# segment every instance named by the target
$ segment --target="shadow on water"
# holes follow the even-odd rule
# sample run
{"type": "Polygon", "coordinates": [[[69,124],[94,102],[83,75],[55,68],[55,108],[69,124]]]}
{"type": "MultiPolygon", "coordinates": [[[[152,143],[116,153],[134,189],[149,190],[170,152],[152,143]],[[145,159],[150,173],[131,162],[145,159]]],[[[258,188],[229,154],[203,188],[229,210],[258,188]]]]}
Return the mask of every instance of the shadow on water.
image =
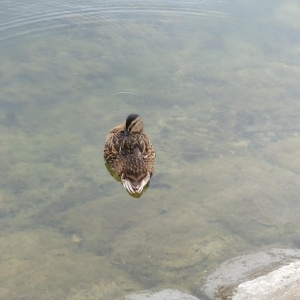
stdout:
{"type": "Polygon", "coordinates": [[[1,144],[0,183],[0,246],[1,250],[0,299],[123,299],[126,294],[146,289],[174,288],[193,291],[218,264],[230,257],[252,250],[270,248],[274,246],[299,247],[299,199],[300,173],[299,152],[299,41],[297,34],[300,24],[295,15],[300,9],[295,1],[209,1],[80,1],[5,1],[1,2],[0,21],[0,84],[1,90],[0,109],[1,144]],[[155,172],[149,186],[141,199],[133,199],[110,176],[121,182],[103,162],[102,152],[107,132],[123,117],[133,112],[141,114],[157,153],[155,172]]]}

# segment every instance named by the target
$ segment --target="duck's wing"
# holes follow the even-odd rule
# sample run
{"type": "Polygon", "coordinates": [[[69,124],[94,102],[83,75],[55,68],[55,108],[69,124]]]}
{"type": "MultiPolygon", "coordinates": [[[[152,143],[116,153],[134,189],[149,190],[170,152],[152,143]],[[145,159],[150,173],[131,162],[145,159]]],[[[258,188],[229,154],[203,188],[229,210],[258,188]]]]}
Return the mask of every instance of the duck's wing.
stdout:
{"type": "Polygon", "coordinates": [[[121,159],[122,153],[122,149],[124,146],[124,131],[122,127],[120,127],[124,124],[121,125],[116,127],[111,130],[108,135],[105,144],[103,153],[105,159],[112,168],[120,175],[123,167],[123,164],[121,159]]]}
{"type": "Polygon", "coordinates": [[[138,135],[137,136],[136,147],[137,147],[139,151],[142,156],[143,160],[144,161],[146,170],[150,173],[150,176],[152,176],[154,169],[155,156],[156,156],[154,148],[150,140],[146,134],[142,133],[138,135]]]}

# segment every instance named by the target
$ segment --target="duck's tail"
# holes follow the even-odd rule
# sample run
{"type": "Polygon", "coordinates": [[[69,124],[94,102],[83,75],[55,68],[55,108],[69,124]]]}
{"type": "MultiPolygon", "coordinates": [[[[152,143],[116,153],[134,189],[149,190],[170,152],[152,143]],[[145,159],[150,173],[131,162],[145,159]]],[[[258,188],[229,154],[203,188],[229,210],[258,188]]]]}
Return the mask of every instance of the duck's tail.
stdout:
{"type": "Polygon", "coordinates": [[[130,178],[129,176],[125,176],[124,172],[121,177],[121,178],[124,188],[126,188],[128,192],[132,194],[137,193],[141,193],[146,184],[149,182],[151,176],[149,172],[147,172],[146,176],[144,176],[141,178],[130,178]]]}

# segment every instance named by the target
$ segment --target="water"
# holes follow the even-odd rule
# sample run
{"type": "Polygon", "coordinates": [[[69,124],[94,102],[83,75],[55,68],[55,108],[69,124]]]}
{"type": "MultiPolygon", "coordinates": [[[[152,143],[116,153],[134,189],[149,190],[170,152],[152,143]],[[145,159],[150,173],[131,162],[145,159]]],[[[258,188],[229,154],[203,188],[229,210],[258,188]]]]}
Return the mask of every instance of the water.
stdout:
{"type": "Polygon", "coordinates": [[[84,1],[25,1],[5,1],[0,4],[0,88],[1,164],[0,233],[0,299],[119,299],[131,293],[145,289],[176,288],[193,293],[209,273],[222,261],[239,254],[276,247],[300,247],[299,163],[300,27],[299,15],[300,7],[297,1],[205,1],[84,1]],[[137,112],[143,117],[146,131],[152,141],[157,153],[155,173],[148,190],[138,199],[132,198],[106,170],[102,156],[102,150],[107,133],[114,126],[123,122],[128,113],[137,112]]]}

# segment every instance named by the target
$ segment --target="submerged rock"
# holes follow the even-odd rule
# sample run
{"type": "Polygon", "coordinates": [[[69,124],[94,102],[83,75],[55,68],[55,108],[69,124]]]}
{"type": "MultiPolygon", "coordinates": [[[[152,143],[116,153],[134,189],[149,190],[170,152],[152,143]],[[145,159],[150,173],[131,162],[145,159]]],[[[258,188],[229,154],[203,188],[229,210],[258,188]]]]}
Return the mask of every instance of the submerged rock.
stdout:
{"type": "Polygon", "coordinates": [[[169,289],[164,289],[164,290],[157,292],[142,292],[130,295],[126,297],[126,300],[201,300],[193,296],[189,295],[177,290],[169,289]]]}
{"type": "Polygon", "coordinates": [[[126,296],[125,300],[223,300],[293,300],[300,299],[300,250],[296,249],[274,249],[267,251],[261,251],[256,253],[236,257],[225,262],[219,266],[217,270],[208,277],[205,284],[198,290],[197,297],[184,293],[178,290],[167,289],[157,292],[145,291],[126,296]]]}
{"type": "Polygon", "coordinates": [[[216,300],[257,300],[261,299],[268,300],[289,300],[300,299],[300,250],[296,249],[275,249],[268,251],[262,251],[252,254],[240,256],[229,260],[220,265],[218,269],[208,277],[204,286],[199,290],[199,294],[206,298],[216,300]]]}

